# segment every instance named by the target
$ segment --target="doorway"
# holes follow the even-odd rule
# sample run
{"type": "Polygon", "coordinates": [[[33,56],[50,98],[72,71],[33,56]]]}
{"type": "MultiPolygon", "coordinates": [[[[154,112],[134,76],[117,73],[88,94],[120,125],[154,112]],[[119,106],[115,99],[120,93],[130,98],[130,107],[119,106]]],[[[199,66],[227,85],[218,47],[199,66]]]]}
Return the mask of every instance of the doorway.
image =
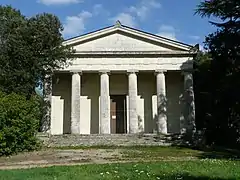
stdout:
{"type": "Polygon", "coordinates": [[[126,95],[111,95],[110,98],[110,109],[111,127],[111,134],[122,134],[127,133],[127,126],[126,109],[126,95]]]}

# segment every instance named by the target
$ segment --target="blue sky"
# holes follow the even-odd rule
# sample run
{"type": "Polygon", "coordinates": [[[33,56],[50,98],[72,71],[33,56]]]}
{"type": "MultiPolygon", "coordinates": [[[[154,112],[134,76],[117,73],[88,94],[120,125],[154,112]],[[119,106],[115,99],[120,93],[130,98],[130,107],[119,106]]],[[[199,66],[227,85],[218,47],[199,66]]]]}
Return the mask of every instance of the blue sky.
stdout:
{"type": "Polygon", "coordinates": [[[114,24],[116,20],[120,20],[122,24],[155,34],[190,44],[202,43],[206,35],[215,30],[213,26],[208,23],[208,19],[203,19],[196,15],[194,17],[194,10],[201,0],[1,0],[1,5],[11,5],[15,8],[20,9],[23,14],[27,16],[31,16],[40,13],[46,12],[56,14],[61,20],[65,29],[63,33],[65,38],[73,37],[84,33],[102,28],[114,24]]]}

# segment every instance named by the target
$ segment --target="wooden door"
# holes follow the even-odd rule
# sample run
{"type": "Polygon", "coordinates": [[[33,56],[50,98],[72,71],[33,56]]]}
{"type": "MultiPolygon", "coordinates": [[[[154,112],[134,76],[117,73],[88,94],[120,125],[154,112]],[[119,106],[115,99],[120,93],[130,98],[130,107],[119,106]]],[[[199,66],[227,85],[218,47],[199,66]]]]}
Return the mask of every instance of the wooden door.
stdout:
{"type": "Polygon", "coordinates": [[[124,133],[125,133],[124,127],[125,123],[125,111],[124,107],[125,97],[120,95],[121,96],[118,96],[117,100],[117,104],[116,108],[117,108],[116,112],[117,118],[117,122],[116,126],[117,130],[116,129],[117,133],[123,134],[124,133]]]}
{"type": "Polygon", "coordinates": [[[119,134],[125,133],[127,132],[126,128],[127,124],[126,119],[126,100],[125,102],[126,96],[122,95],[113,95],[115,96],[111,96],[110,112],[111,124],[111,133],[114,134],[119,134]]]}
{"type": "Polygon", "coordinates": [[[117,101],[116,103],[115,99],[111,99],[110,110],[111,125],[111,132],[112,134],[116,134],[116,124],[117,118],[116,113],[117,101]]]}

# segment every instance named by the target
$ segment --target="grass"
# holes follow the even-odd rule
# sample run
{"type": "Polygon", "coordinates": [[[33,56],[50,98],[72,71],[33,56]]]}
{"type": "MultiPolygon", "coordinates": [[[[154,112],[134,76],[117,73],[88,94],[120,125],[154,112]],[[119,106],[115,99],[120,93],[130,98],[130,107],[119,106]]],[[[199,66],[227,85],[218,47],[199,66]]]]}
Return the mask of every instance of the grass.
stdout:
{"type": "Polygon", "coordinates": [[[186,158],[195,159],[207,159],[205,158],[212,159],[227,159],[225,160],[234,159],[240,159],[240,151],[235,150],[219,149],[213,149],[211,148],[203,150],[191,149],[183,147],[175,146],[171,146],[173,147],[133,147],[130,149],[123,149],[122,152],[122,158],[134,159],[151,160],[166,160],[174,158],[177,159],[182,159],[186,158]]]}
{"type": "Polygon", "coordinates": [[[229,180],[240,179],[240,162],[236,161],[216,160],[204,159],[206,160],[199,160],[179,162],[176,161],[172,162],[171,161],[151,163],[143,163],[111,164],[99,165],[95,164],[91,165],[73,166],[58,166],[46,168],[39,168],[19,170],[6,170],[0,171],[0,180],[65,180],[69,179],[74,180],[96,180],[100,179],[109,180],[114,180],[118,179],[125,180],[136,180],[143,179],[141,180],[172,179],[184,179],[191,180],[189,179],[202,180],[212,179],[223,180],[229,180]]]}
{"type": "Polygon", "coordinates": [[[133,147],[129,149],[123,149],[122,152],[122,157],[125,158],[134,158],[149,159],[156,160],[160,158],[161,159],[165,159],[169,157],[176,157],[180,158],[187,157],[196,157],[201,155],[202,151],[194,150],[181,147],[133,147]]]}
{"type": "Polygon", "coordinates": [[[40,159],[55,160],[65,158],[65,150],[71,151],[71,148],[75,150],[79,149],[82,153],[78,154],[74,154],[79,151],[75,151],[71,157],[77,157],[82,156],[86,158],[92,150],[98,154],[90,156],[88,160],[92,163],[99,158],[110,160],[106,162],[114,162],[115,164],[93,164],[78,166],[59,166],[44,168],[39,168],[16,170],[4,170],[0,171],[0,180],[63,180],[67,179],[76,180],[93,180],[101,179],[112,180],[119,179],[124,180],[151,179],[184,179],[188,180],[192,179],[201,180],[213,179],[222,180],[229,180],[240,179],[240,161],[236,160],[240,157],[240,151],[210,149],[206,149],[203,151],[190,149],[182,147],[167,147],[145,146],[117,147],[107,146],[98,146],[94,147],[78,147],[72,148],[68,147],[62,148],[57,148],[60,154],[53,149],[47,149],[41,152],[35,152],[14,156],[10,158],[4,157],[0,158],[0,162],[18,162],[24,160],[42,160],[40,159]],[[116,161],[139,162],[135,163],[116,164],[116,161]],[[119,152],[113,155],[115,156],[110,156],[111,152],[119,152]],[[61,152],[63,155],[60,156],[61,152]]]}
{"type": "Polygon", "coordinates": [[[74,147],[57,147],[53,149],[65,150],[78,149],[85,150],[104,149],[107,151],[111,151],[116,149],[121,150],[122,157],[120,158],[127,159],[151,159],[157,160],[160,159],[165,159],[171,157],[175,157],[182,158],[187,157],[198,158],[203,159],[201,158],[233,159],[240,159],[240,151],[236,151],[223,149],[219,148],[215,149],[203,149],[205,150],[190,149],[185,147],[175,146],[165,146],[167,147],[161,146],[162,147],[156,146],[78,146],[74,147]]]}

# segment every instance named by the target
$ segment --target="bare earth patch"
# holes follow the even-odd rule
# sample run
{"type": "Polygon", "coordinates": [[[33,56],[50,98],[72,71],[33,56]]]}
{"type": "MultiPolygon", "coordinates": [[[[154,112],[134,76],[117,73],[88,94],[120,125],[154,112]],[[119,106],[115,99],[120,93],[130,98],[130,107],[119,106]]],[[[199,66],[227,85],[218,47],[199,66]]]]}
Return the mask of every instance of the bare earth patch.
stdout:
{"type": "Polygon", "coordinates": [[[121,157],[121,153],[116,149],[112,150],[106,149],[71,149],[67,150],[55,149],[49,149],[40,151],[33,152],[29,152],[23,153],[9,157],[1,157],[0,160],[0,169],[22,168],[26,168],[38,166],[59,165],[83,164],[90,163],[106,163],[111,162],[111,161],[121,157]]]}
{"type": "Polygon", "coordinates": [[[0,169],[17,169],[21,168],[44,167],[62,165],[70,165],[93,164],[119,163],[126,162],[145,162],[168,161],[185,161],[208,158],[225,158],[229,159],[231,157],[237,158],[232,154],[212,151],[210,154],[202,151],[189,149],[185,148],[175,147],[86,147],[70,147],[68,148],[60,148],[52,149],[54,148],[44,149],[40,151],[32,152],[21,153],[10,157],[0,157],[0,169]]]}

